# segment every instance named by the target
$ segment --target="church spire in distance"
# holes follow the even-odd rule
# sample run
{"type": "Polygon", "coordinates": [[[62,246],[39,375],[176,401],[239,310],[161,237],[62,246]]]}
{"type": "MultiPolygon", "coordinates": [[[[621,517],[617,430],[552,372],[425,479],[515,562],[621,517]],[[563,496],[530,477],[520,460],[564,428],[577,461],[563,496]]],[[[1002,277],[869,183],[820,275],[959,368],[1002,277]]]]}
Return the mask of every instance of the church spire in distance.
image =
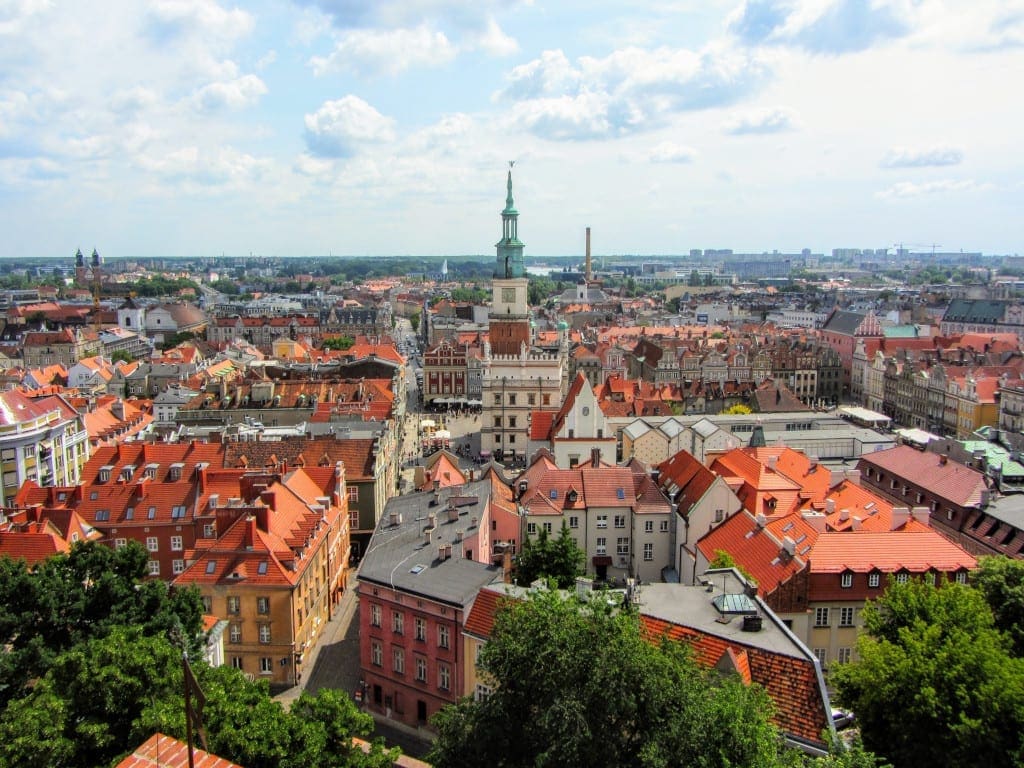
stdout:
{"type": "Polygon", "coordinates": [[[503,232],[501,240],[496,244],[497,254],[494,277],[501,279],[525,277],[525,267],[523,255],[524,244],[518,239],[517,228],[518,211],[514,207],[511,170],[516,161],[510,161],[507,177],[507,187],[506,208],[501,212],[503,232]]]}

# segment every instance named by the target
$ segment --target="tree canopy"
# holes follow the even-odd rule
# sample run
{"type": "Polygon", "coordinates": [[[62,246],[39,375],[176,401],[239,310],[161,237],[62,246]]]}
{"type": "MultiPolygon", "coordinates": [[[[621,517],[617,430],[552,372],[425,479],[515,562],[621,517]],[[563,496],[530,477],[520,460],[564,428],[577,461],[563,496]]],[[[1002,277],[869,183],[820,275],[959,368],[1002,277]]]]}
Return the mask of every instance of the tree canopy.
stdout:
{"type": "Polygon", "coordinates": [[[992,611],[995,626],[1009,635],[1012,641],[1015,655],[1024,657],[1024,561],[1001,556],[980,557],[978,571],[972,575],[972,582],[981,592],[992,611]]]}
{"type": "Polygon", "coordinates": [[[855,711],[866,747],[892,761],[897,768],[913,768],[938,765],[973,766],[1020,765],[1024,759],[1024,660],[1011,655],[1012,640],[996,626],[992,612],[981,591],[961,584],[932,585],[919,581],[891,585],[882,597],[864,608],[865,632],[858,641],[859,661],[834,668],[831,677],[839,702],[855,711]]]}
{"type": "Polygon", "coordinates": [[[433,719],[439,735],[428,759],[438,766],[664,766],[673,765],[761,767],[777,765],[779,745],[775,728],[769,723],[770,701],[760,686],[745,686],[739,679],[699,668],[681,644],[649,642],[634,611],[615,609],[599,598],[585,604],[554,592],[539,591],[524,601],[507,601],[497,614],[492,637],[482,648],[478,665],[495,685],[492,693],[480,701],[465,700],[442,710],[433,719]]]}
{"type": "Polygon", "coordinates": [[[516,558],[516,577],[519,584],[527,585],[539,578],[550,578],[555,580],[559,588],[568,588],[574,585],[577,576],[582,575],[585,558],[585,553],[576,543],[564,521],[557,537],[552,539],[544,528],[540,529],[536,539],[524,537],[521,550],[516,558]]]}
{"type": "MultiPolygon", "coordinates": [[[[30,768],[57,766],[89,768],[113,763],[157,731],[185,739],[182,652],[164,637],[145,637],[138,627],[119,627],[108,636],[87,641],[64,651],[28,694],[11,702],[0,716],[0,764],[30,768]]],[[[372,730],[372,717],[359,711],[344,693],[326,689],[313,696],[304,692],[288,711],[270,697],[266,681],[250,682],[237,670],[227,667],[211,668],[200,662],[192,666],[207,699],[202,717],[209,751],[248,768],[335,768],[339,766],[390,767],[395,756],[376,744],[368,755],[350,742],[353,735],[367,736],[372,730]]]]}
{"type": "Polygon", "coordinates": [[[22,694],[29,681],[45,674],[60,653],[80,643],[106,636],[118,626],[135,625],[146,636],[165,635],[173,630],[190,639],[190,651],[199,652],[198,638],[201,627],[202,604],[196,589],[170,589],[164,581],[142,580],[147,568],[148,553],[136,541],[115,550],[94,542],[74,544],[70,554],[52,557],[31,571],[23,560],[0,558],[0,641],[8,650],[0,656],[0,705],[22,694]]]}
{"type": "Polygon", "coordinates": [[[115,550],[93,542],[74,545],[69,555],[54,556],[30,571],[23,560],[0,559],[0,642],[9,650],[0,657],[0,764],[28,768],[89,768],[110,764],[158,731],[183,739],[185,735],[182,652],[187,651],[207,699],[203,715],[210,751],[248,768],[334,768],[338,766],[390,767],[394,757],[377,744],[368,755],[352,745],[351,736],[367,736],[372,730],[372,718],[360,712],[344,693],[329,690],[303,695],[287,710],[271,699],[266,681],[251,682],[232,667],[211,668],[200,660],[202,604],[196,589],[172,590],[159,580],[142,580],[149,554],[136,542],[115,550]]]}

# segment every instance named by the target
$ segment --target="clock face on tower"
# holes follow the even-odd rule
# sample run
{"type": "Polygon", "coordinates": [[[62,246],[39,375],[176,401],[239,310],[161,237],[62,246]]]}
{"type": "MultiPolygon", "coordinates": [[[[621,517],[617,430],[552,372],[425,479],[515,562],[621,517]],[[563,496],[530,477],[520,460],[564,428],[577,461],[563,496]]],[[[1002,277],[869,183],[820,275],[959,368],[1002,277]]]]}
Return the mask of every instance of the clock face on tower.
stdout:
{"type": "Polygon", "coordinates": [[[502,303],[514,303],[515,299],[515,292],[514,288],[502,288],[502,303]]]}

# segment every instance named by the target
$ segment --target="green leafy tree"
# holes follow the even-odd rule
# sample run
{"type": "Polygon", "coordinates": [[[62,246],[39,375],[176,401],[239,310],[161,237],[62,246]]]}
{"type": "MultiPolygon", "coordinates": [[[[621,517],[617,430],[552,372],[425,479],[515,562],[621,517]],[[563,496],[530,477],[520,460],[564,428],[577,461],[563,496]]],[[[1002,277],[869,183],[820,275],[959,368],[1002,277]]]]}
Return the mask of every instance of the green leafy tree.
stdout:
{"type": "Polygon", "coordinates": [[[1013,559],[999,555],[979,558],[979,569],[972,576],[972,582],[981,592],[993,613],[995,626],[1009,635],[1013,643],[1015,656],[1024,656],[1024,561],[1013,559]]]}
{"type": "Polygon", "coordinates": [[[421,312],[414,312],[409,318],[410,324],[413,332],[417,332],[419,328],[421,317],[421,312]]]}
{"type": "Polygon", "coordinates": [[[190,640],[190,650],[198,654],[202,615],[202,604],[197,589],[173,590],[163,581],[142,580],[147,568],[148,553],[136,541],[115,550],[94,542],[76,544],[68,555],[55,556],[30,571],[24,561],[0,557],[0,642],[8,651],[0,655],[0,704],[21,695],[30,681],[45,674],[59,654],[80,643],[106,636],[119,626],[134,625],[146,636],[165,635],[174,630],[190,640]]]}
{"type": "Polygon", "coordinates": [[[868,604],[864,611],[865,633],[858,641],[859,661],[834,668],[831,677],[839,701],[855,711],[866,747],[890,760],[898,768],[913,768],[938,765],[967,766],[1020,765],[1024,759],[1024,661],[1009,654],[1010,642],[995,626],[992,613],[980,591],[960,584],[931,585],[914,581],[890,586],[880,600],[868,604]]]}
{"type": "Polygon", "coordinates": [[[757,580],[751,575],[747,569],[735,561],[731,554],[724,550],[718,549],[714,551],[714,557],[709,563],[709,569],[728,568],[734,568],[752,585],[757,586],[757,580]]]}
{"type": "Polygon", "coordinates": [[[585,553],[577,544],[564,520],[557,538],[552,539],[545,529],[541,528],[536,539],[525,536],[521,550],[516,559],[516,578],[519,583],[527,585],[539,578],[549,578],[554,579],[559,588],[568,588],[574,585],[576,577],[583,574],[585,553]]]}
{"type": "Polygon", "coordinates": [[[555,592],[541,591],[524,601],[507,601],[498,611],[492,636],[481,652],[480,666],[495,684],[494,692],[479,702],[467,700],[441,710],[432,721],[439,733],[428,759],[439,767],[452,766],[668,766],[672,765],[769,767],[776,765],[779,745],[776,729],[769,723],[770,701],[759,686],[745,686],[738,677],[727,677],[699,668],[681,644],[648,640],[635,612],[611,609],[600,599],[584,604],[555,592]]]}
{"type": "MultiPolygon", "coordinates": [[[[146,637],[138,627],[120,627],[107,636],[76,645],[61,654],[44,677],[25,696],[11,702],[0,716],[0,764],[40,768],[58,766],[89,768],[112,763],[158,730],[183,739],[185,730],[181,651],[163,636],[146,637]]],[[[365,736],[372,732],[372,718],[358,710],[343,693],[326,689],[313,696],[304,692],[288,711],[270,697],[266,682],[249,682],[239,671],[226,667],[212,669],[197,661],[192,665],[207,699],[202,718],[210,751],[249,768],[334,768],[339,765],[378,768],[391,765],[396,755],[376,743],[367,754],[351,743],[352,735],[365,736]]]]}
{"type": "Polygon", "coordinates": [[[111,361],[115,363],[120,361],[129,363],[133,361],[132,355],[125,350],[116,350],[111,355],[111,361]]]}
{"type": "Polygon", "coordinates": [[[323,341],[322,348],[330,350],[346,350],[353,346],[355,342],[354,338],[350,336],[345,335],[341,336],[328,338],[323,341]]]}

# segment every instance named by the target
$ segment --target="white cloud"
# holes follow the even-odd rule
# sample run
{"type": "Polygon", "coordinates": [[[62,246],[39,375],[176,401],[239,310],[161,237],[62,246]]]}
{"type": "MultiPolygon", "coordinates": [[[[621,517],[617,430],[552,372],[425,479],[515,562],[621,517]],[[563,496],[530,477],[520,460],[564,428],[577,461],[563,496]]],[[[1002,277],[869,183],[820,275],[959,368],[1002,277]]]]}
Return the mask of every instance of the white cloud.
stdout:
{"type": "Polygon", "coordinates": [[[666,141],[660,143],[652,148],[648,155],[649,161],[653,163],[676,163],[680,164],[689,163],[695,159],[697,152],[693,148],[666,141]]]}
{"type": "Polygon", "coordinates": [[[729,29],[747,44],[792,44],[817,53],[840,54],[864,50],[886,40],[903,37],[911,32],[910,11],[905,2],[881,2],[877,0],[746,0],[729,20],[729,29]]]}
{"type": "Polygon", "coordinates": [[[493,56],[499,57],[512,55],[519,50],[518,42],[502,30],[494,18],[490,18],[482,32],[475,35],[468,33],[461,46],[464,50],[481,50],[493,56]]]}
{"type": "Polygon", "coordinates": [[[884,190],[877,193],[877,197],[888,200],[910,198],[947,192],[980,190],[989,188],[989,185],[979,184],[973,180],[954,180],[946,179],[919,183],[915,182],[899,182],[884,190]]]}
{"type": "Polygon", "coordinates": [[[315,113],[304,115],[306,145],[314,155],[326,157],[350,157],[361,145],[394,140],[394,120],[383,115],[359,97],[349,95],[338,100],[325,102],[315,113]]]}
{"type": "Polygon", "coordinates": [[[386,32],[381,31],[359,30],[344,34],[327,57],[313,57],[309,62],[317,76],[336,71],[349,71],[357,73],[385,73],[393,75],[415,67],[441,66],[452,60],[457,52],[444,34],[423,25],[414,29],[404,29],[386,32]]]}
{"type": "Polygon", "coordinates": [[[910,168],[959,165],[965,155],[961,149],[946,145],[938,145],[919,149],[913,149],[898,147],[890,149],[882,159],[880,165],[884,168],[910,168]]]}
{"type": "Polygon", "coordinates": [[[444,116],[435,124],[413,134],[406,143],[405,151],[418,154],[423,152],[434,151],[444,154],[452,155],[464,149],[463,142],[470,132],[477,127],[472,118],[465,114],[459,113],[444,116]]]}
{"type": "Polygon", "coordinates": [[[184,183],[190,186],[209,187],[235,187],[259,179],[270,169],[270,161],[227,147],[205,150],[193,145],[169,152],[157,152],[137,157],[136,162],[145,171],[158,175],[167,181],[184,183]]]}
{"type": "Polygon", "coordinates": [[[197,108],[202,111],[212,111],[224,108],[238,109],[254,105],[268,90],[265,84],[259,77],[250,74],[228,81],[211,83],[202,87],[194,94],[193,101],[197,108]]]}
{"type": "Polygon", "coordinates": [[[793,111],[783,107],[775,107],[755,110],[734,114],[729,117],[723,127],[725,133],[733,135],[760,134],[771,134],[794,130],[798,125],[798,119],[793,111]]]}
{"type": "Polygon", "coordinates": [[[255,67],[257,70],[262,71],[269,67],[277,61],[277,53],[274,49],[270,50],[257,60],[255,67]]]}
{"type": "Polygon", "coordinates": [[[507,87],[496,95],[498,99],[518,101],[516,112],[525,126],[548,139],[571,139],[619,136],[657,128],[673,113],[723,106],[737,101],[761,85],[768,78],[768,67],[765,62],[746,53],[717,46],[710,46],[699,52],[664,47],[652,50],[625,47],[603,58],[581,57],[574,67],[561,51],[546,51],[537,59],[514,68],[509,74],[507,87]]]}
{"type": "Polygon", "coordinates": [[[425,23],[443,23],[455,27],[473,29],[480,29],[485,27],[494,10],[506,10],[516,5],[529,4],[506,0],[376,0],[369,2],[357,0],[298,0],[301,4],[314,7],[327,15],[338,28],[345,29],[374,26],[390,28],[413,27],[425,23]]]}
{"type": "Polygon", "coordinates": [[[109,107],[114,113],[120,115],[133,114],[151,107],[157,103],[159,99],[155,91],[150,88],[141,86],[136,86],[131,88],[117,90],[110,98],[109,107]]]}
{"type": "Polygon", "coordinates": [[[254,19],[250,14],[237,8],[225,9],[213,0],[153,0],[149,10],[150,30],[158,40],[170,40],[185,34],[198,34],[202,36],[230,40],[248,35],[254,24],[254,19]]]}

